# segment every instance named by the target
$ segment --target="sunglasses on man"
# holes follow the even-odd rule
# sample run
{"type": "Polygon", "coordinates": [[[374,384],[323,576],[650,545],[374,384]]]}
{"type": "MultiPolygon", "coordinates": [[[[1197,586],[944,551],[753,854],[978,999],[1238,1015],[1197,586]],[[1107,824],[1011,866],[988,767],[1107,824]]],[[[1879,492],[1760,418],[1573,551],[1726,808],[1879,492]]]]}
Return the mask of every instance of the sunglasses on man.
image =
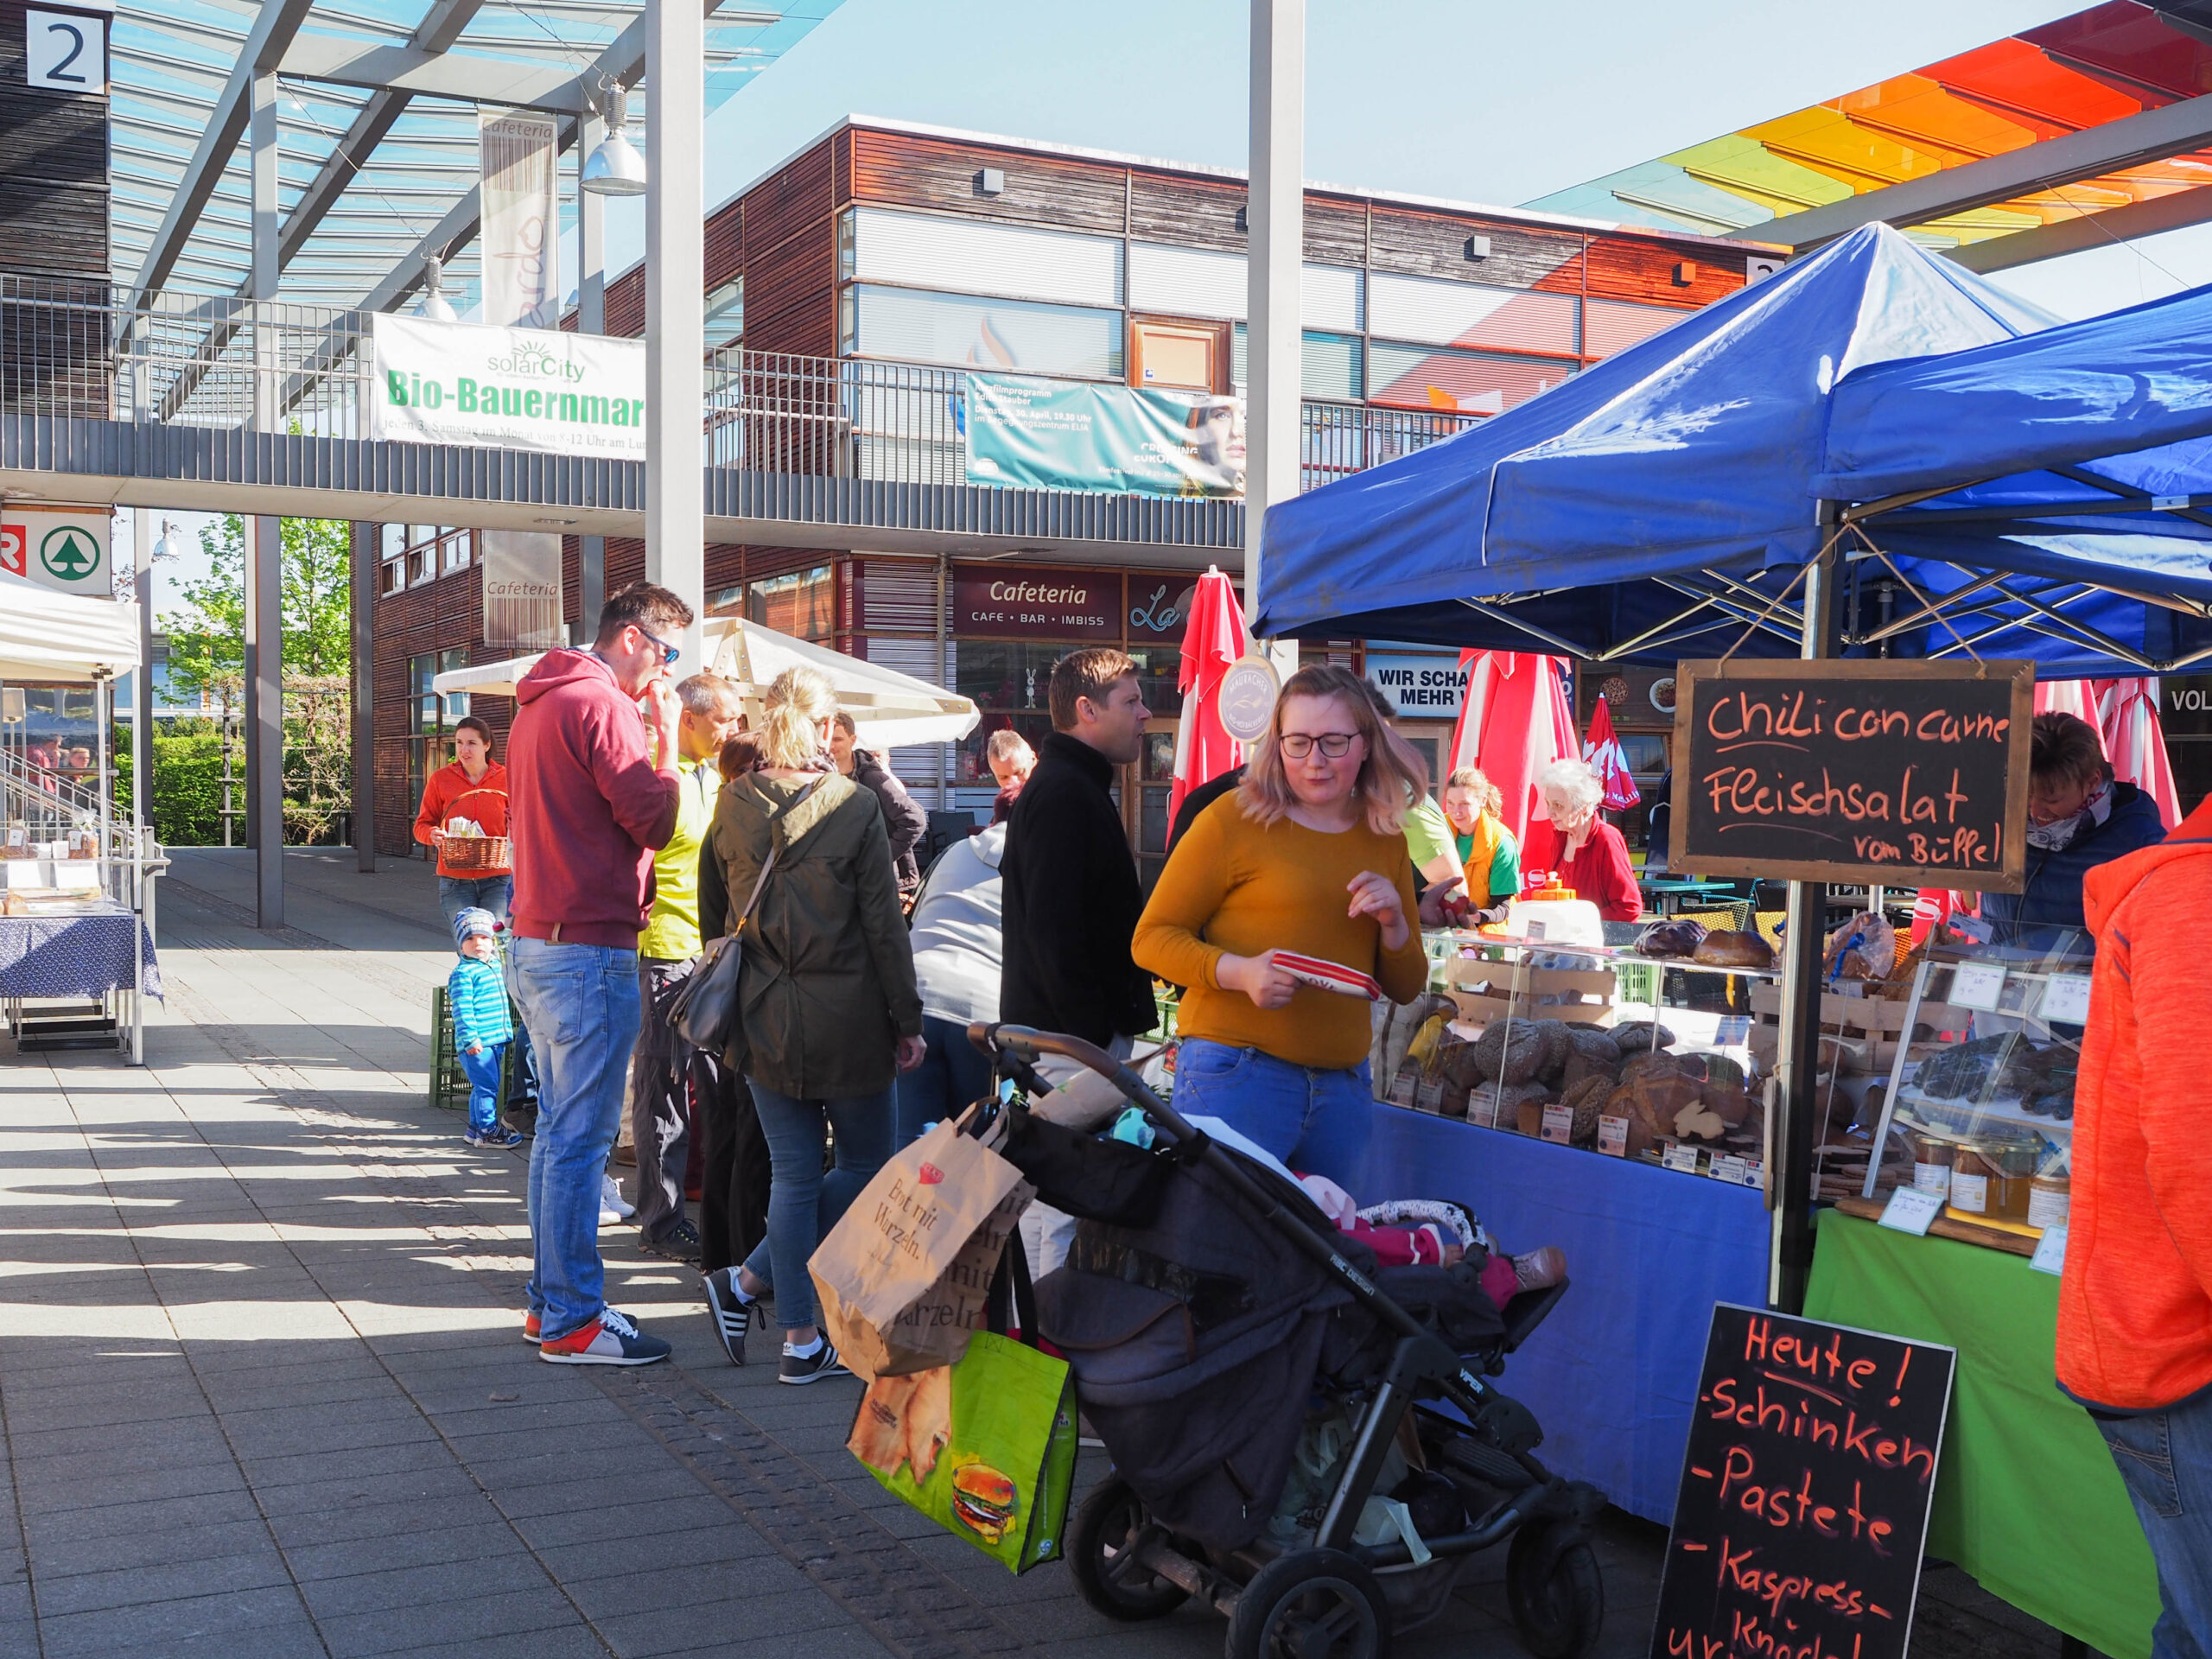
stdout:
{"type": "Polygon", "coordinates": [[[664,641],[639,625],[632,624],[643,637],[663,652],[663,666],[673,664],[680,655],[680,646],[664,641]]]}

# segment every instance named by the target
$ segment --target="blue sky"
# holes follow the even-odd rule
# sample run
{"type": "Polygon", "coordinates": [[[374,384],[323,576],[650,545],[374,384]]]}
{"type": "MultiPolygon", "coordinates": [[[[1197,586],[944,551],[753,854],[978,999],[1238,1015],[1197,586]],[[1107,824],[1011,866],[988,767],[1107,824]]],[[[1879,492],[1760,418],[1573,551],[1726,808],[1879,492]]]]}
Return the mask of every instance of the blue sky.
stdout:
{"type": "MultiPolygon", "coordinates": [[[[1860,0],[1847,9],[1793,0],[1714,0],[1673,8],[1627,0],[1532,5],[1519,0],[1309,0],[1306,177],[1329,182],[1510,206],[1840,92],[2075,10],[2083,0],[1860,0]]],[[[716,205],[852,112],[1238,168],[1245,165],[1248,3],[1243,0],[849,0],[709,121],[705,207],[716,205]]],[[[2212,228],[2200,228],[2005,273],[1998,279],[2065,316],[2091,315],[2212,279],[2212,228]]],[[[643,250],[643,206],[615,203],[608,229],[610,269],[631,264],[643,250]]],[[[574,283],[573,242],[563,281],[574,283]]]]}

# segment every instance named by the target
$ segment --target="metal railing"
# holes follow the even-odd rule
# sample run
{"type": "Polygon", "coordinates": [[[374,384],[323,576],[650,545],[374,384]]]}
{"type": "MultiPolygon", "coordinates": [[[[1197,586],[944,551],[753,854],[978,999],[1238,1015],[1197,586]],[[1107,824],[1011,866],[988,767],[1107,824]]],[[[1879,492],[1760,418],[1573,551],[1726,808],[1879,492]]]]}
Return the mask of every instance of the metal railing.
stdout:
{"type": "MultiPolygon", "coordinates": [[[[0,412],[140,421],[194,427],[284,431],[346,439],[365,435],[373,313],[164,292],[135,312],[111,284],[0,275],[0,412]]],[[[959,369],[877,360],[844,359],[758,352],[737,346],[706,353],[702,427],[709,467],[925,484],[967,484],[967,375],[959,369]]],[[[1305,402],[1300,415],[1300,489],[1310,489],[1427,447],[1475,425],[1483,417],[1454,411],[1404,410],[1349,404],[1305,402]]]]}

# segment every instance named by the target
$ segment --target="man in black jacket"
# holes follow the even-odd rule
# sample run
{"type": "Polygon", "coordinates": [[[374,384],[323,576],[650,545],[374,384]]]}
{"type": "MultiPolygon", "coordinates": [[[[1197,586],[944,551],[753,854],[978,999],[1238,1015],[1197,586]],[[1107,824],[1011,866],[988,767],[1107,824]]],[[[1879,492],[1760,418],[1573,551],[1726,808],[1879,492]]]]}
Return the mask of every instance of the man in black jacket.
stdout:
{"type": "Polygon", "coordinates": [[[896,882],[902,900],[910,904],[921,881],[917,850],[927,830],[927,816],[878,753],[857,747],[856,726],[852,716],[841,709],[835,716],[829,747],[840,771],[876,794],[883,813],[896,882]]]}
{"type": "MultiPolygon", "coordinates": [[[[1074,652],[1056,664],[1049,683],[1053,733],[1045,740],[1036,768],[1013,805],[1001,869],[1004,918],[1001,1017],[1005,1021],[1075,1035],[1122,1057],[1157,1022],[1150,979],[1130,958],[1131,939],[1143,906],[1141,887],[1119,811],[1110,794],[1116,767],[1139,759],[1147,713],[1131,658],[1116,648],[1094,647],[1074,652]]],[[[1033,1273],[1041,1275],[1059,1265],[1073,1224],[1066,1217],[1033,1204],[1023,1221],[1033,1273]]],[[[1048,1078],[1065,1068],[1039,1067],[1048,1078]]]]}

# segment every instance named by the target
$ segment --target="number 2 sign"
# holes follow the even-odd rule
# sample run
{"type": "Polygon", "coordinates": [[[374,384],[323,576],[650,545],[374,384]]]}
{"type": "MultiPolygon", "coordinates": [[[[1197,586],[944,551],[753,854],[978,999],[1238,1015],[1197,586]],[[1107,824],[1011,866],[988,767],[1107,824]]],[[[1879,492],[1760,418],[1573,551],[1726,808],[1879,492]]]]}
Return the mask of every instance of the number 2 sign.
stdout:
{"type": "Polygon", "coordinates": [[[26,12],[26,69],[29,86],[87,94],[105,92],[105,23],[99,17],[33,10],[26,12]]]}

